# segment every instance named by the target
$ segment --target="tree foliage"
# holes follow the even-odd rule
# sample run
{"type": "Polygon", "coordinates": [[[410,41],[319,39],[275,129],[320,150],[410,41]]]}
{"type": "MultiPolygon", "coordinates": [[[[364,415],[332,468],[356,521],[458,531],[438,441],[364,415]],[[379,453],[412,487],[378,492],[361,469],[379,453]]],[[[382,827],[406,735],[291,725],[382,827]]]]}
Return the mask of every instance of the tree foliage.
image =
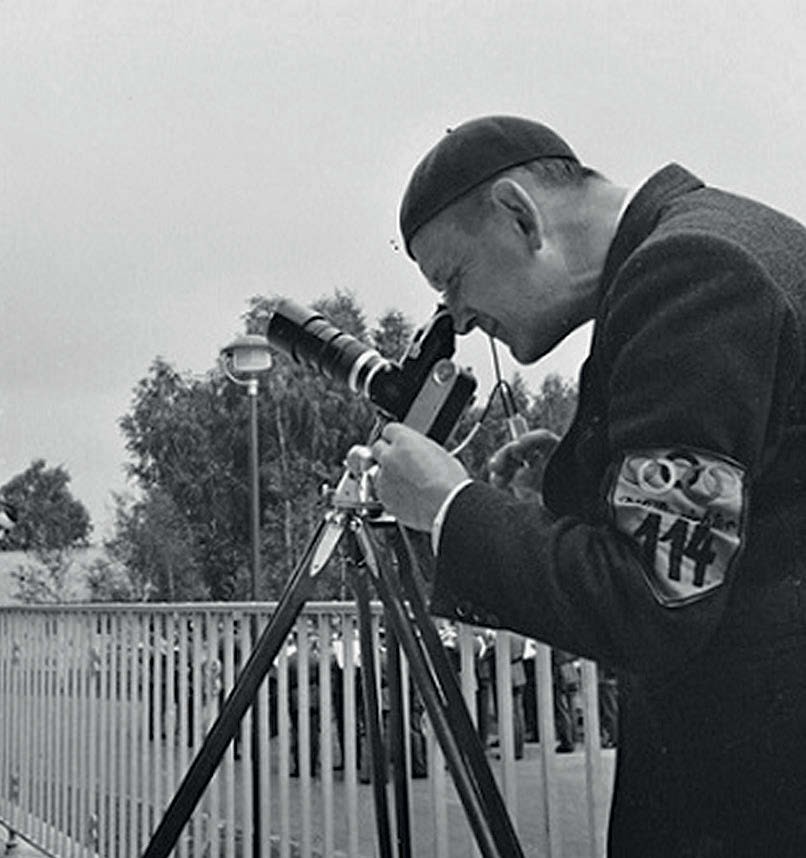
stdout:
{"type": "Polygon", "coordinates": [[[68,601],[75,597],[73,577],[71,573],[76,559],[76,552],[87,546],[91,528],[90,516],[84,505],[72,495],[69,485],[72,478],[63,466],[48,467],[44,459],[35,459],[26,470],[15,476],[0,488],[0,496],[15,506],[18,514],[17,523],[0,544],[0,550],[25,552],[27,557],[10,572],[15,584],[14,598],[27,604],[58,603],[68,601]]]}
{"type": "Polygon", "coordinates": [[[77,565],[77,557],[81,549],[77,547],[70,548],[36,549],[26,555],[26,559],[22,561],[9,571],[15,586],[12,596],[16,601],[26,604],[58,604],[75,601],[84,594],[80,591],[80,584],[74,571],[77,565]]]}
{"type": "Polygon", "coordinates": [[[196,556],[196,540],[193,528],[177,508],[172,498],[158,486],[145,492],[139,500],[117,495],[115,535],[105,543],[106,557],[96,563],[89,576],[90,595],[93,601],[176,601],[180,599],[209,599],[209,589],[203,578],[201,566],[196,556]]]}
{"type": "Polygon", "coordinates": [[[71,477],[63,466],[48,467],[44,459],[35,459],[25,471],[15,476],[0,488],[0,495],[17,508],[18,520],[15,526],[0,545],[0,550],[42,551],[67,549],[87,545],[91,529],[90,516],[85,506],[73,496],[69,488],[71,477]]]}
{"type": "MultiPolygon", "coordinates": [[[[182,521],[189,545],[189,554],[200,566],[205,590],[216,600],[238,596],[234,589],[238,569],[245,561],[244,545],[248,537],[248,502],[245,472],[248,457],[245,433],[236,431],[247,415],[240,393],[214,372],[202,379],[180,374],[161,357],[153,361],[149,374],[136,385],[130,411],[120,423],[131,460],[127,471],[144,494],[142,503],[124,514],[119,507],[115,550],[135,562],[134,576],[143,573],[135,561],[148,551],[140,542],[145,535],[143,522],[154,518],[153,509],[170,502],[172,513],[182,521]],[[124,549],[124,541],[133,539],[135,544],[124,549]]],[[[177,598],[189,598],[189,593],[177,593],[177,598]]]]}
{"type": "Polygon", "coordinates": [[[411,340],[414,330],[414,325],[399,310],[389,310],[379,319],[377,327],[372,329],[371,336],[374,345],[383,356],[394,361],[400,360],[404,354],[411,340]]]}

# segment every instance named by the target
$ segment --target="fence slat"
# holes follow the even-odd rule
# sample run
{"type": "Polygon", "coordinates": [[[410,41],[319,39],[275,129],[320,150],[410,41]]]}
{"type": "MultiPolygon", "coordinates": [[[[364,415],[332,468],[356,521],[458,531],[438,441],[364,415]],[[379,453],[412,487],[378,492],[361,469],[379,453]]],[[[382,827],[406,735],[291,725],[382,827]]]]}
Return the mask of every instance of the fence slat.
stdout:
{"type": "MultiPolygon", "coordinates": [[[[235,846],[236,825],[235,812],[235,754],[234,743],[231,743],[225,753],[222,770],[223,777],[224,809],[223,829],[224,835],[224,844],[223,851],[225,855],[234,854],[235,846]]],[[[231,692],[235,680],[234,655],[235,648],[234,629],[234,617],[230,614],[223,618],[223,684],[225,696],[231,692]]]]}
{"type": "Polygon", "coordinates": [[[537,643],[535,660],[537,708],[540,739],[540,756],[542,780],[538,811],[541,822],[541,838],[545,846],[545,850],[549,858],[562,858],[562,843],[560,835],[559,799],[556,757],[554,747],[555,738],[554,697],[550,648],[544,644],[537,643]]]}
{"type": "MultiPolygon", "coordinates": [[[[220,658],[223,653],[222,649],[220,615],[216,612],[208,612],[206,618],[208,641],[208,652],[214,655],[214,666],[212,665],[208,691],[210,698],[206,711],[205,732],[212,725],[219,708],[219,698],[223,688],[223,668],[220,658]]],[[[220,770],[215,772],[205,797],[207,818],[209,822],[207,830],[207,847],[210,858],[219,858],[221,853],[220,822],[220,791],[221,781],[220,770]]]]}
{"type": "Polygon", "coordinates": [[[602,823],[603,798],[600,794],[599,785],[601,780],[602,764],[598,702],[598,680],[596,663],[583,659],[581,675],[584,712],[584,731],[586,776],[587,822],[590,850],[590,858],[600,858],[604,853],[604,841],[602,823]]]}
{"type": "Polygon", "coordinates": [[[319,644],[318,661],[318,707],[320,715],[320,732],[319,737],[322,797],[322,858],[332,858],[334,847],[334,817],[333,756],[332,711],[331,707],[332,693],[331,660],[332,656],[330,620],[326,615],[320,614],[316,625],[319,644]]]}
{"type": "MultiPolygon", "coordinates": [[[[254,830],[253,815],[252,725],[254,716],[253,707],[249,707],[244,715],[240,726],[241,746],[241,785],[240,802],[243,815],[241,826],[242,836],[242,847],[244,855],[252,855],[254,830]]],[[[242,670],[252,649],[251,625],[248,615],[239,613],[237,617],[238,665],[238,673],[242,670]]]]}
{"type": "Polygon", "coordinates": [[[279,829],[280,833],[280,858],[289,858],[291,846],[290,815],[290,720],[287,702],[289,693],[288,659],[290,647],[290,643],[281,649],[278,655],[278,685],[277,692],[279,747],[279,768],[278,772],[280,821],[279,829]]]}
{"type": "MultiPolygon", "coordinates": [[[[272,717],[271,704],[270,684],[272,680],[271,671],[262,682],[258,695],[260,700],[260,714],[258,734],[259,747],[257,751],[260,782],[260,801],[259,820],[260,846],[261,850],[260,858],[269,858],[271,852],[270,843],[273,818],[272,811],[272,801],[270,737],[270,726],[272,717]]],[[[258,615],[258,635],[261,635],[267,624],[268,616],[261,611],[258,615]]]]}
{"type": "Polygon", "coordinates": [[[363,716],[359,709],[360,703],[357,694],[360,683],[356,682],[360,661],[354,616],[344,612],[340,617],[343,652],[342,680],[343,684],[342,721],[344,726],[343,747],[343,764],[346,787],[347,829],[347,845],[350,858],[358,858],[359,851],[358,808],[358,756],[361,727],[363,716]]]}

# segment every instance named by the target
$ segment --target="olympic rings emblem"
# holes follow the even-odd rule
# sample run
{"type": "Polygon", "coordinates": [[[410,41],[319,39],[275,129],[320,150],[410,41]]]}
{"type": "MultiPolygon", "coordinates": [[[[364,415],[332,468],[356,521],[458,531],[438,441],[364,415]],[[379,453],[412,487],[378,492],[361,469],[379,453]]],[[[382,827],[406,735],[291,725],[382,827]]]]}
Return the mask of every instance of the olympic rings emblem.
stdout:
{"type": "Polygon", "coordinates": [[[722,498],[733,497],[739,489],[739,479],[731,466],[717,460],[703,460],[689,451],[674,450],[662,455],[635,456],[628,460],[625,470],[632,476],[635,483],[648,496],[660,497],[676,489],[699,503],[706,503],[722,498]]]}

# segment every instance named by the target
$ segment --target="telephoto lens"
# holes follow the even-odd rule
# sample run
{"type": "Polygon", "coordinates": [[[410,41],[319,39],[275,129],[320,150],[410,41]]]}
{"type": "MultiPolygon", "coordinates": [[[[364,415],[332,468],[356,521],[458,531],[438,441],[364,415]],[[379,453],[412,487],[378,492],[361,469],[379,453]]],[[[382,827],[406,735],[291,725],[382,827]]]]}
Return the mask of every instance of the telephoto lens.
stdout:
{"type": "Polygon", "coordinates": [[[449,358],[454,353],[454,332],[450,314],[441,306],[427,324],[416,332],[400,364],[387,360],[371,347],[331,325],[320,313],[283,299],[277,306],[268,322],[267,337],[270,344],[289,355],[294,361],[348,387],[354,393],[366,398],[388,418],[403,422],[442,444],[448,438],[474,394],[476,383],[470,371],[458,370],[449,358]]]}
{"type": "Polygon", "coordinates": [[[356,394],[372,399],[371,388],[376,374],[380,372],[387,373],[395,368],[374,349],[352,336],[341,331],[329,323],[321,314],[288,300],[283,300],[275,309],[268,324],[267,337],[269,343],[287,354],[298,364],[309,367],[327,378],[344,384],[356,394]]]}

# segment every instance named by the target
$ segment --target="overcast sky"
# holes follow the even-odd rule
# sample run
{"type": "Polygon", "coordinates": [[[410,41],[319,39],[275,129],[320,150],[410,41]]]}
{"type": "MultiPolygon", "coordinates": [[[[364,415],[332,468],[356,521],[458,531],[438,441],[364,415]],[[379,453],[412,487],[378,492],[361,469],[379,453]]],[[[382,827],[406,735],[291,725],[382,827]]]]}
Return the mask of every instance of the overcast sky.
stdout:
{"type": "MultiPolygon", "coordinates": [[[[806,219],[806,13],[797,1],[687,0],[480,2],[287,2],[283,0],[1,0],[0,5],[0,367],[0,485],[39,457],[69,470],[74,494],[88,506],[100,538],[111,517],[110,491],[124,489],[125,452],[117,424],[154,357],[160,354],[184,372],[203,373],[213,366],[219,349],[240,330],[240,317],[251,294],[284,295],[306,304],[339,288],[354,290],[370,321],[393,306],[424,322],[435,300],[404,253],[396,251],[398,201],[412,167],[449,125],[486,113],[512,113],[541,119],[566,137],[582,159],[623,185],[635,185],[667,161],[678,160],[710,183],[757,197],[806,219]]],[[[547,371],[574,378],[588,339],[583,330],[526,374],[535,387],[547,371]]],[[[486,384],[490,376],[487,345],[471,336],[458,353],[486,384]]]]}

